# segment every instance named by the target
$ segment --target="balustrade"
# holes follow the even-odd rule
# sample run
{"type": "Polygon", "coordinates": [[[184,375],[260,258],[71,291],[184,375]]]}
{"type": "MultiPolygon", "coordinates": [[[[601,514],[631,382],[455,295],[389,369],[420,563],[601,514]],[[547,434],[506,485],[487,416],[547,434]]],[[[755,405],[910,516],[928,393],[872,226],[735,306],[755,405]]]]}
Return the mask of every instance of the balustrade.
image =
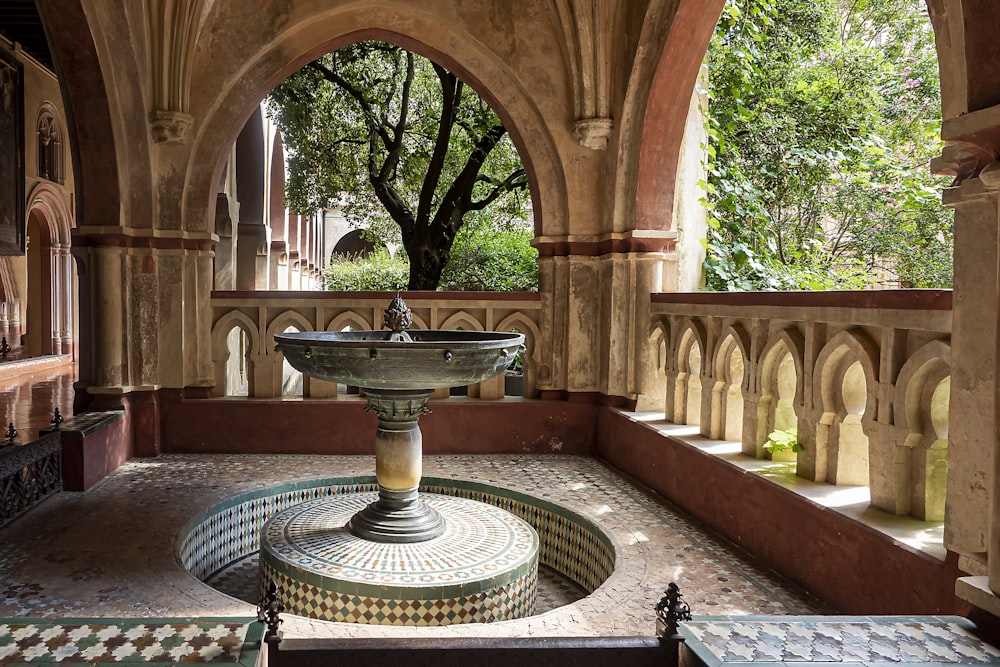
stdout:
{"type": "Polygon", "coordinates": [[[899,290],[879,292],[652,294],[649,358],[656,360],[654,373],[645,379],[646,394],[662,398],[664,418],[675,423],[698,425],[702,437],[740,441],[744,455],[793,461],[797,476],[838,485],[868,485],[873,506],[895,514],[909,514],[928,521],[943,521],[948,462],[948,413],[950,382],[951,291],[899,290]],[[802,452],[772,452],[765,447],[772,432],[794,429],[802,452]]]}

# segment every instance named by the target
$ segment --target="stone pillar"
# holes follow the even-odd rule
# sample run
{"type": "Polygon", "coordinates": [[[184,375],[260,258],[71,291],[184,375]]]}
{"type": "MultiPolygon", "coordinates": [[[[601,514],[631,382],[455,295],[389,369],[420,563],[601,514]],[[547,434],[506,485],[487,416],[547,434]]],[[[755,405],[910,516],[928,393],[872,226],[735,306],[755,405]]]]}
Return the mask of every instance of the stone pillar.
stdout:
{"type": "Polygon", "coordinates": [[[945,529],[945,547],[960,553],[990,552],[990,588],[1000,591],[1000,536],[995,525],[991,527],[989,517],[1000,517],[998,500],[994,496],[994,454],[997,444],[997,372],[998,260],[1000,245],[997,193],[987,189],[982,179],[968,179],[960,185],[945,192],[945,201],[955,212],[953,323],[952,332],[952,374],[949,416],[950,461],[948,479],[948,498],[945,529]],[[993,512],[983,510],[992,506],[993,512]]]}
{"type": "Polygon", "coordinates": [[[64,291],[64,277],[61,265],[60,246],[58,243],[48,249],[49,256],[48,263],[51,274],[50,283],[50,330],[49,334],[51,354],[56,355],[61,354],[62,346],[62,339],[61,334],[63,329],[62,318],[63,313],[62,304],[65,298],[64,291]]]}
{"type": "Polygon", "coordinates": [[[93,315],[92,330],[98,332],[93,343],[93,381],[96,388],[116,388],[125,385],[124,322],[124,307],[123,298],[128,291],[124,289],[121,248],[97,245],[90,255],[93,267],[91,287],[91,304],[93,315]]]}
{"type": "Polygon", "coordinates": [[[235,206],[238,216],[238,203],[233,200],[224,192],[217,193],[215,215],[215,233],[219,239],[215,246],[214,271],[214,289],[221,290],[235,290],[236,279],[235,252],[235,240],[233,234],[233,219],[231,208],[235,206]]]}
{"type": "Polygon", "coordinates": [[[266,236],[267,230],[261,222],[241,222],[237,225],[236,246],[236,272],[235,289],[242,291],[252,291],[258,289],[261,282],[266,284],[267,272],[266,262],[267,242],[266,236]],[[263,263],[259,262],[258,257],[262,252],[264,256],[263,263]]]}

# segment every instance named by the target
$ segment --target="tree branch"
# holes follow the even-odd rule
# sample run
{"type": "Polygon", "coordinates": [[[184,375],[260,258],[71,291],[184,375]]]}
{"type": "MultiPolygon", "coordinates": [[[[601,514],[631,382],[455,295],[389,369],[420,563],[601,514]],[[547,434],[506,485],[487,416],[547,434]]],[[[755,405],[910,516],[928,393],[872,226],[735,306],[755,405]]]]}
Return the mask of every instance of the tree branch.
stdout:
{"type": "Polygon", "coordinates": [[[434,195],[439,183],[450,141],[451,132],[455,122],[457,104],[460,100],[460,90],[456,87],[457,78],[438,64],[431,63],[440,83],[442,95],[442,111],[431,159],[428,165],[420,193],[416,219],[418,224],[425,224],[429,221],[434,195]]]}
{"type": "Polygon", "coordinates": [[[376,129],[384,143],[389,144],[390,138],[383,123],[379,122],[378,116],[370,103],[359,90],[333,70],[324,65],[317,59],[306,66],[318,71],[329,82],[341,88],[359,103],[371,126],[376,129]]]}

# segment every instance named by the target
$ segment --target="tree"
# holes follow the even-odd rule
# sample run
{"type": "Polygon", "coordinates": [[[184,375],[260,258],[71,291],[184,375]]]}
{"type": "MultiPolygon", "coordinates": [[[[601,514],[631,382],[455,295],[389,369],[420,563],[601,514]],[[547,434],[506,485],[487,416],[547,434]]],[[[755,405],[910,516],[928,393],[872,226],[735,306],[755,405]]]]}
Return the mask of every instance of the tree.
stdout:
{"type": "Polygon", "coordinates": [[[925,4],[920,0],[728,0],[709,51],[709,128],[707,198],[711,213],[705,267],[710,289],[789,289],[858,288],[895,281],[908,286],[950,286],[952,218],[940,203],[941,180],[929,175],[928,160],[940,152],[940,105],[936,54],[925,4]]]}
{"type": "Polygon", "coordinates": [[[447,69],[388,43],[362,41],[326,55],[304,67],[273,90],[269,98],[269,112],[279,128],[290,155],[286,201],[291,209],[304,212],[342,203],[349,221],[386,233],[394,226],[410,263],[408,289],[436,289],[457,235],[470,216],[525,217],[527,181],[523,165],[498,116],[478,94],[447,69]]]}

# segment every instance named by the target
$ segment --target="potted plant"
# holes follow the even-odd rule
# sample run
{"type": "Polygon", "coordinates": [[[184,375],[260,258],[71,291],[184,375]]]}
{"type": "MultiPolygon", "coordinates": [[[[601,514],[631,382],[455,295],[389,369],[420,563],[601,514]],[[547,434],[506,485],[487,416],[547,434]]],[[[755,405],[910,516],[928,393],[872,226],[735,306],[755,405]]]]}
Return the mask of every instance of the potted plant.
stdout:
{"type": "Polygon", "coordinates": [[[796,460],[796,454],[804,450],[803,446],[799,443],[797,435],[797,428],[793,426],[785,429],[776,429],[769,434],[768,439],[763,445],[763,449],[771,454],[771,460],[776,461],[792,462],[796,460]]]}

